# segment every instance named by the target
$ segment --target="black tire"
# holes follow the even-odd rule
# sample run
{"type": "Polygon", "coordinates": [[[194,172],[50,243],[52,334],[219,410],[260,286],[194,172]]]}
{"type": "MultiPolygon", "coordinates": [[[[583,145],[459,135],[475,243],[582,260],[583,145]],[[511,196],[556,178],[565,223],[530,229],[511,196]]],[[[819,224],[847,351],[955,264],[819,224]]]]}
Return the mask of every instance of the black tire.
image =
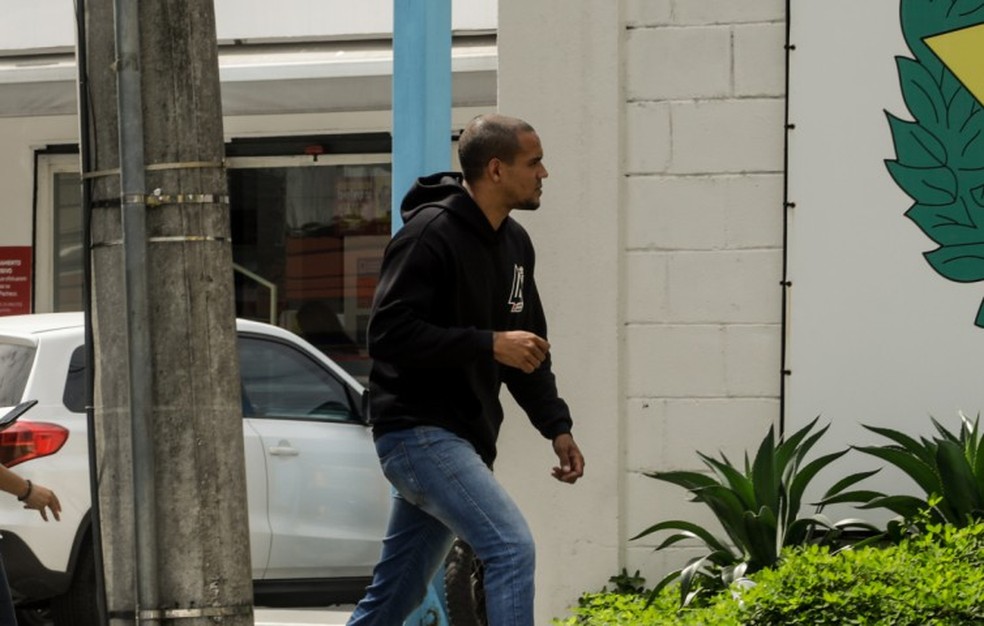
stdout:
{"type": "Polygon", "coordinates": [[[488,626],[485,607],[484,572],[482,565],[470,546],[462,540],[456,538],[445,561],[445,592],[449,626],[488,626]]]}
{"type": "Polygon", "coordinates": [[[50,609],[46,607],[31,607],[29,608],[20,608],[16,610],[16,615],[18,626],[52,626],[51,613],[50,609]]]}
{"type": "Polygon", "coordinates": [[[54,626],[100,626],[97,599],[95,560],[92,543],[87,541],[81,548],[71,584],[67,592],[60,596],[53,598],[51,604],[54,626]]]}

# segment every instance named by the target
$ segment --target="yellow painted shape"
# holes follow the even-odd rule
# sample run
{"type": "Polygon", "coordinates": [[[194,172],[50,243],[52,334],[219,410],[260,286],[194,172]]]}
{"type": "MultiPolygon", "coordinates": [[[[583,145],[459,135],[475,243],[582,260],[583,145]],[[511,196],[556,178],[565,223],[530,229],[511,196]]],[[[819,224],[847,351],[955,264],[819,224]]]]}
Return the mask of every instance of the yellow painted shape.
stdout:
{"type": "Polygon", "coordinates": [[[926,38],[925,43],[953,73],[980,103],[984,104],[984,23],[970,27],[926,38]]]}

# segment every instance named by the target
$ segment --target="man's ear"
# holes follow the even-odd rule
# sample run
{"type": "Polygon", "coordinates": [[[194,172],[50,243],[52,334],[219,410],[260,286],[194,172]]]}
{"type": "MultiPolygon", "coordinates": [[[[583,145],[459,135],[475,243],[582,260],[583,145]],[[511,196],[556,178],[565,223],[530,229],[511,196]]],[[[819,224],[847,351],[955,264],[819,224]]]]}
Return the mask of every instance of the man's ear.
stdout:
{"type": "Polygon", "coordinates": [[[497,158],[492,158],[488,163],[486,167],[486,171],[490,181],[497,183],[501,180],[501,170],[502,162],[497,158]]]}

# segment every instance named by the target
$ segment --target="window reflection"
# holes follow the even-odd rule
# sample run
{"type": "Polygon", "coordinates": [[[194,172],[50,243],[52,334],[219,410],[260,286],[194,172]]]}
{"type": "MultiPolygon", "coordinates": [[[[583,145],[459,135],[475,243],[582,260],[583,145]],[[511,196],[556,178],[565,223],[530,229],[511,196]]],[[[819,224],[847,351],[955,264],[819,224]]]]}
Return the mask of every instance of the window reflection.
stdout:
{"type": "MultiPolygon", "coordinates": [[[[365,348],[366,327],[383,251],[390,238],[390,167],[388,163],[359,165],[305,165],[246,167],[229,170],[234,261],[276,287],[275,315],[278,324],[304,337],[364,383],[370,365],[365,348]]],[[[236,273],[236,300],[237,316],[269,321],[271,290],[244,273],[236,273]]]]}
{"type": "Polygon", "coordinates": [[[53,311],[77,311],[83,309],[82,233],[81,190],[80,177],[76,172],[67,173],[59,172],[54,175],[53,194],[54,209],[53,214],[54,223],[55,251],[53,262],[53,271],[55,283],[53,291],[53,311]]]}
{"type": "MultiPolygon", "coordinates": [[[[234,274],[237,316],[277,324],[307,339],[365,384],[370,367],[365,347],[366,326],[384,249],[390,237],[391,168],[386,155],[345,155],[317,160],[293,157],[237,157],[228,170],[233,259],[239,269],[234,274]]],[[[53,294],[51,311],[82,310],[82,218],[79,177],[76,172],[58,172],[53,179],[53,294]]]]}

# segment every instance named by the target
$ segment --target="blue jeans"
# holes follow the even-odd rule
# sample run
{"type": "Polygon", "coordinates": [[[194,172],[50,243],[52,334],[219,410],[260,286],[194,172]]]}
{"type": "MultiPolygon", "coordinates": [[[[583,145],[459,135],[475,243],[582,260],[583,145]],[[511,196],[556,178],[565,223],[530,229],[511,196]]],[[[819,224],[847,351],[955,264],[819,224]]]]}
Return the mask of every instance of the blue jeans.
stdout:
{"type": "Polygon", "coordinates": [[[533,539],[527,524],[518,508],[468,442],[441,428],[424,426],[384,434],[376,440],[376,448],[385,475],[395,488],[394,502],[380,562],[375,566],[373,581],[348,622],[348,626],[393,626],[401,624],[425,596],[427,585],[447,554],[453,537],[458,536],[468,542],[483,563],[487,613],[489,626],[533,626],[535,549],[533,539]]]}

